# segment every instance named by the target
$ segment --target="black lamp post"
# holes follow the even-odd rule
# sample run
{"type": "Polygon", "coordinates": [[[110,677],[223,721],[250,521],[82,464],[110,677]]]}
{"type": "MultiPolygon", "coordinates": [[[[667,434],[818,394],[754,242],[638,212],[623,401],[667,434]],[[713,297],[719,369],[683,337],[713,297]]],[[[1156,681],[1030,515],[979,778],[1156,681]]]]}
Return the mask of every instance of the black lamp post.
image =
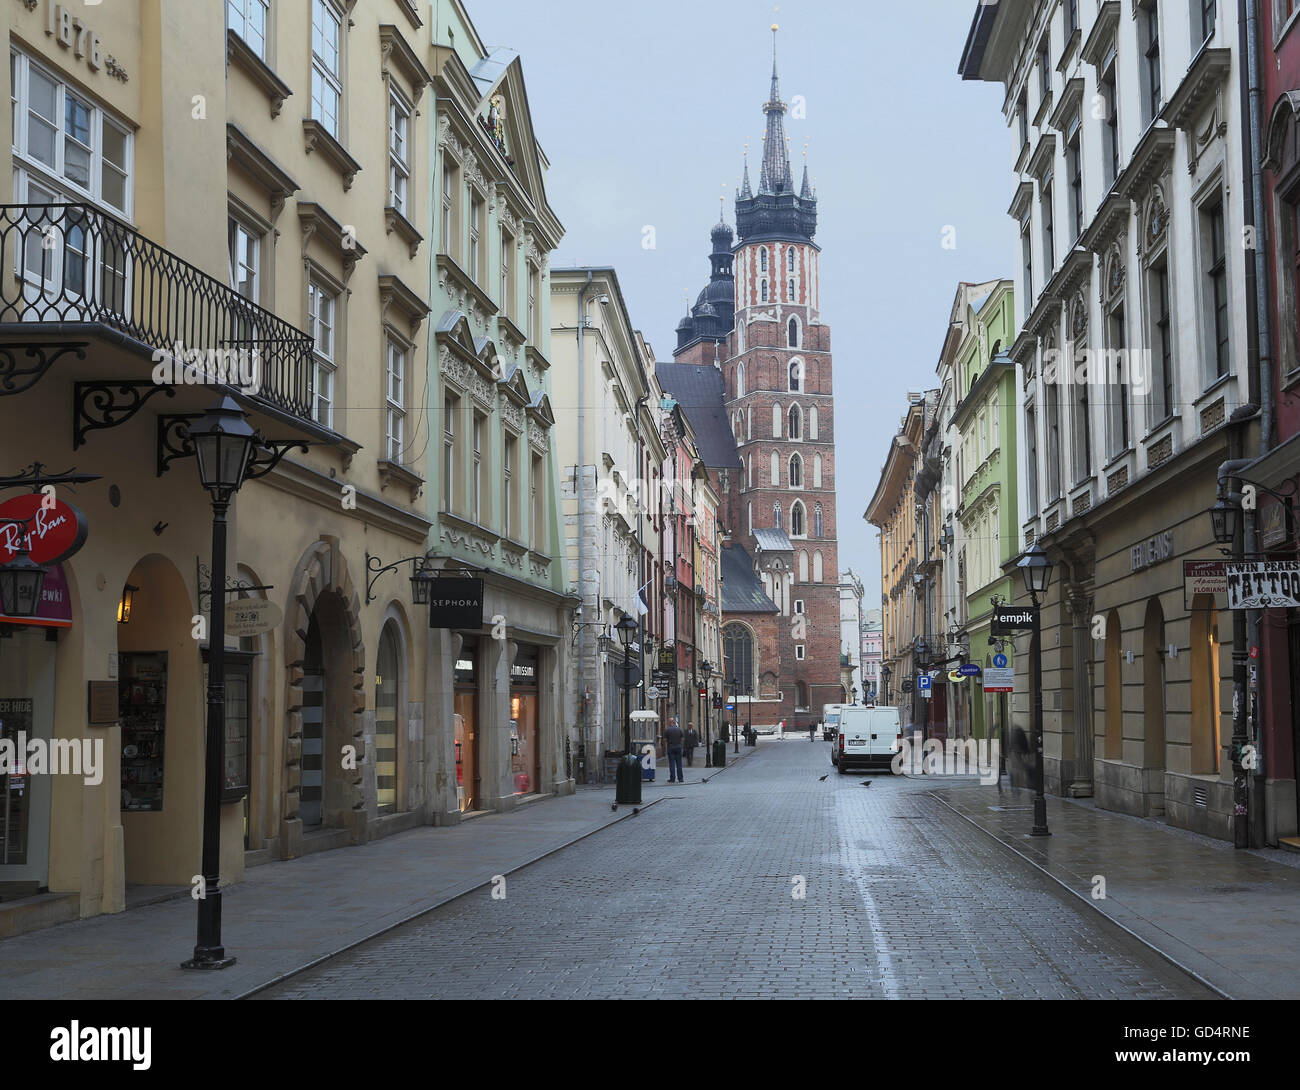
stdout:
{"type": "Polygon", "coordinates": [[[198,902],[198,934],[193,958],[181,964],[186,969],[222,969],[235,963],[235,958],[227,957],[221,940],[220,841],[220,801],[224,761],[225,691],[224,632],[227,525],[227,513],[232,497],[243,482],[255,444],[255,434],[238,405],[229,395],[188,428],[194,446],[201,485],[209,492],[213,508],[209,640],[210,645],[205,758],[204,813],[202,848],[203,892],[198,902]]]}
{"type": "Polygon", "coordinates": [[[887,664],[883,664],[880,668],[880,673],[883,689],[884,701],[885,705],[890,705],[889,681],[892,674],[892,670],[887,664]]]}
{"type": "Polygon", "coordinates": [[[1044,789],[1044,753],[1043,730],[1041,627],[1039,613],[1039,595],[1046,596],[1054,564],[1036,542],[1018,562],[1034,607],[1033,626],[1031,630],[1034,696],[1033,717],[1036,756],[1035,793],[1033,806],[1034,822],[1030,835],[1038,837],[1051,835],[1047,823],[1044,789]]]}
{"type": "MultiPolygon", "coordinates": [[[[732,691],[733,733],[733,754],[738,754],[740,733],[738,725],[738,697],[739,693],[738,684],[738,678],[734,677],[729,682],[732,691]]],[[[723,696],[724,712],[726,703],[725,692],[727,684],[724,680],[724,692],[723,696]]]]}
{"type": "Polygon", "coordinates": [[[701,664],[701,669],[705,682],[705,695],[703,699],[703,721],[706,727],[706,738],[708,738],[711,732],[712,709],[711,678],[713,671],[713,665],[708,659],[701,664]]]}
{"type": "Polygon", "coordinates": [[[624,678],[627,683],[623,686],[624,690],[624,754],[631,754],[630,723],[630,695],[632,687],[632,667],[630,646],[639,629],[638,622],[629,614],[626,614],[613,626],[624,652],[624,678]]]}
{"type": "Polygon", "coordinates": [[[14,559],[0,567],[0,611],[11,617],[32,617],[39,611],[44,581],[48,569],[31,560],[28,548],[30,533],[27,522],[15,519],[1,522],[23,526],[21,542],[14,559]]]}

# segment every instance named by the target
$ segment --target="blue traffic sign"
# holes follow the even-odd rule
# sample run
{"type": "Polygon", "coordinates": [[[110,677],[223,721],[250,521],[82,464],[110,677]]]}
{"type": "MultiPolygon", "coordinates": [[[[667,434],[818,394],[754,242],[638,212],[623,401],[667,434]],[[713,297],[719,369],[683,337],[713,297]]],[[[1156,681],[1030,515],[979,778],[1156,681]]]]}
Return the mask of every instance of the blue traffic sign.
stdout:
{"type": "Polygon", "coordinates": [[[958,672],[961,676],[968,677],[979,676],[982,672],[980,666],[974,663],[968,663],[960,666],[958,672]]]}
{"type": "Polygon", "coordinates": [[[993,665],[997,668],[1005,668],[1008,664],[1008,657],[1002,653],[997,653],[993,658],[993,665]]]}
{"type": "Polygon", "coordinates": [[[924,690],[932,688],[932,678],[927,674],[920,674],[917,679],[917,689],[924,690]]]}

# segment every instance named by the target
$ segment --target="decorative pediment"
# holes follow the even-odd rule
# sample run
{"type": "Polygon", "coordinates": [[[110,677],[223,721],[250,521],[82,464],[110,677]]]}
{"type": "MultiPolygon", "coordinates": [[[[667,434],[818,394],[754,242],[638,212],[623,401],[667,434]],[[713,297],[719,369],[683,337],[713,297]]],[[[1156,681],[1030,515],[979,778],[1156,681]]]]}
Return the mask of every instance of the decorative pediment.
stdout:
{"type": "Polygon", "coordinates": [[[1140,141],[1120,179],[1120,191],[1126,196],[1137,199],[1150,184],[1165,173],[1173,158],[1177,138],[1175,129],[1163,126],[1156,122],[1149,127],[1140,141]]]}
{"type": "Polygon", "coordinates": [[[1289,90],[1280,94],[1274,105],[1265,134],[1265,144],[1262,165],[1265,169],[1280,173],[1284,172],[1296,158],[1296,143],[1294,136],[1300,111],[1300,90],[1289,90]]]}
{"type": "Polygon", "coordinates": [[[367,252],[350,229],[346,229],[335,220],[319,205],[312,202],[298,201],[297,208],[302,235],[302,251],[305,259],[310,245],[313,241],[321,244],[341,260],[345,282],[350,278],[355,266],[367,252]]]}
{"type": "Polygon", "coordinates": [[[1149,256],[1163,247],[1167,239],[1167,231],[1169,215],[1163,187],[1158,184],[1153,187],[1140,216],[1141,228],[1139,236],[1139,253],[1145,256],[1149,256]]]}
{"type": "Polygon", "coordinates": [[[1051,133],[1045,133],[1040,139],[1028,164],[1028,172],[1042,183],[1051,172],[1054,159],[1056,144],[1056,136],[1051,133]]]}
{"type": "Polygon", "coordinates": [[[1096,66],[1100,65],[1107,53],[1114,45],[1121,13],[1120,0],[1105,0],[1100,6],[1092,28],[1081,50],[1081,57],[1086,63],[1096,66]]]}
{"type": "Polygon", "coordinates": [[[548,394],[539,390],[534,392],[529,407],[529,415],[548,428],[554,426],[555,420],[548,394]]]}
{"type": "Polygon", "coordinates": [[[1088,316],[1089,312],[1087,294],[1081,289],[1075,293],[1069,305],[1068,312],[1068,331],[1072,343],[1080,344],[1085,342],[1088,332],[1088,316]]]}
{"type": "Polygon", "coordinates": [[[246,173],[268,194],[272,221],[278,218],[288,197],[299,190],[299,184],[269,156],[259,148],[253,140],[233,123],[227,123],[227,159],[246,173]]]}
{"type": "Polygon", "coordinates": [[[1103,288],[1105,299],[1110,300],[1122,292],[1126,279],[1126,268],[1122,253],[1118,244],[1112,244],[1105,258],[1103,288]]]}
{"type": "Polygon", "coordinates": [[[413,105],[418,105],[426,85],[430,83],[432,78],[398,28],[390,24],[380,24],[379,29],[382,74],[387,79],[394,70],[412,91],[413,105]]]}
{"type": "Polygon", "coordinates": [[[435,327],[435,335],[439,345],[453,345],[469,356],[475,356],[475,341],[467,318],[464,313],[458,310],[452,310],[445,313],[435,327]]]}
{"type": "Polygon", "coordinates": [[[1082,77],[1076,77],[1066,82],[1060,101],[1053,112],[1050,122],[1051,127],[1064,134],[1068,131],[1072,121],[1078,120],[1081,108],[1086,83],[1082,77]]]}
{"type": "Polygon", "coordinates": [[[532,394],[528,387],[523,370],[519,365],[513,365],[507,374],[502,375],[497,381],[497,386],[503,396],[521,408],[526,408],[532,403],[532,394]]]}
{"type": "Polygon", "coordinates": [[[1132,200],[1113,188],[1098,210],[1091,225],[1080,241],[1085,248],[1097,254],[1104,252],[1112,242],[1126,233],[1132,210],[1132,200]]]}
{"type": "Polygon", "coordinates": [[[1031,207],[1034,194],[1034,188],[1032,182],[1022,181],[1017,187],[1006,213],[1018,223],[1022,222],[1031,207]]]}
{"type": "Polygon", "coordinates": [[[381,322],[386,320],[390,321],[399,316],[408,324],[410,337],[414,338],[421,323],[430,310],[429,305],[415,292],[394,275],[386,274],[378,277],[378,285],[381,309],[381,322]]]}
{"type": "Polygon", "coordinates": [[[1212,49],[1202,48],[1189,67],[1184,77],[1161,113],[1161,118],[1174,127],[1190,131],[1195,125],[1197,117],[1204,112],[1224,85],[1231,69],[1232,50],[1227,48],[1212,49]]]}

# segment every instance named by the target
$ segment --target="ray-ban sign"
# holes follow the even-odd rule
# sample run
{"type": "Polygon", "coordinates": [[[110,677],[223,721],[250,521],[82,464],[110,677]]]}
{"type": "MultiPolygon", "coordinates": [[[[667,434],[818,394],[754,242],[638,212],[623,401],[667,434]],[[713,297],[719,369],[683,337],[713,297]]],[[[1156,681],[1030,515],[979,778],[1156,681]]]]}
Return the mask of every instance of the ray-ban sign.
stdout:
{"type": "Polygon", "coordinates": [[[1300,561],[1263,561],[1257,562],[1225,563],[1228,607],[1233,609],[1292,608],[1300,606],[1300,561]]]}
{"type": "Polygon", "coordinates": [[[434,629],[480,629],[483,624],[483,579],[456,576],[436,578],[431,582],[429,601],[429,628],[434,629]]]}

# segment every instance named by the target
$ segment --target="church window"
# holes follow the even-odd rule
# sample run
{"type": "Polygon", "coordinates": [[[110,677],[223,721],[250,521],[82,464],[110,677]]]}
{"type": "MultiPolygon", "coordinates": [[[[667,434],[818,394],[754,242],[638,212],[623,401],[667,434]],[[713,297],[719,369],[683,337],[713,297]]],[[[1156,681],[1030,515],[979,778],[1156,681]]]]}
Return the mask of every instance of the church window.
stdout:
{"type": "Polygon", "coordinates": [[[773,522],[774,528],[779,530],[783,528],[782,517],[782,506],[778,501],[773,508],[773,522]]]}
{"type": "Polygon", "coordinates": [[[792,247],[787,250],[788,265],[788,269],[791,273],[795,271],[795,267],[796,253],[795,249],[792,247]]]}
{"type": "Polygon", "coordinates": [[[814,537],[819,539],[823,537],[823,513],[821,504],[816,504],[814,514],[814,537]]]}
{"type": "Polygon", "coordinates": [[[799,348],[799,332],[797,319],[793,317],[789,320],[788,327],[788,346],[792,348],[799,348]]]}
{"type": "Polygon", "coordinates": [[[768,281],[764,278],[761,282],[761,301],[766,303],[769,299],[768,290],[768,281]]]}
{"type": "Polygon", "coordinates": [[[801,361],[797,360],[791,362],[789,366],[788,385],[789,391],[794,392],[800,391],[801,385],[801,376],[802,366],[801,361]]]}
{"type": "Polygon", "coordinates": [[[762,248],[760,251],[760,271],[764,272],[768,272],[768,252],[766,248],[762,248]]]}
{"type": "Polygon", "coordinates": [[[792,505],[791,514],[791,535],[795,537],[801,537],[805,535],[805,519],[804,510],[801,504],[797,502],[792,505]]]}
{"type": "Polygon", "coordinates": [[[741,397],[745,396],[745,370],[744,363],[740,362],[737,366],[736,371],[736,396],[741,397]]]}
{"type": "Polygon", "coordinates": [[[792,488],[802,488],[802,459],[797,453],[791,456],[789,464],[789,486],[792,488]]]}
{"type": "Polygon", "coordinates": [[[789,423],[788,434],[790,439],[800,439],[802,430],[802,416],[801,411],[798,405],[792,405],[789,411],[789,423]]]}

